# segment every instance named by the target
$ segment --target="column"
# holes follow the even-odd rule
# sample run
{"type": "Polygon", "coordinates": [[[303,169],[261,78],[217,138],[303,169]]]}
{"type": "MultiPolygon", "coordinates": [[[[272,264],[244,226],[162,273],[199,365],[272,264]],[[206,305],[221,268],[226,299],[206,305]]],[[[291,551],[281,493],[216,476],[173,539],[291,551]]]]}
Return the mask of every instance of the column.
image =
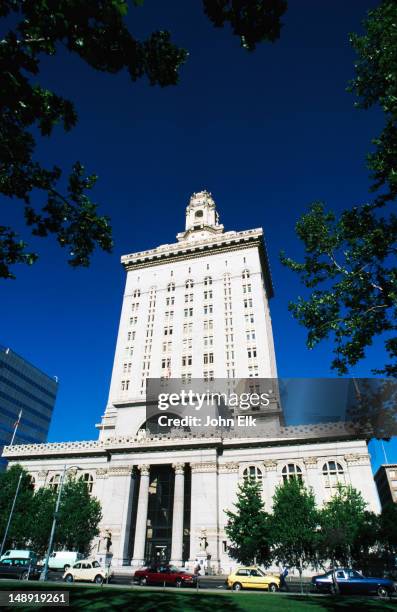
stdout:
{"type": "Polygon", "coordinates": [[[147,526],[148,498],[149,493],[150,465],[138,465],[141,475],[137,510],[134,549],[132,564],[135,566],[143,565],[145,560],[145,550],[147,526]]]}
{"type": "Polygon", "coordinates": [[[276,488],[280,481],[278,471],[278,464],[277,460],[273,459],[264,459],[263,464],[265,471],[265,478],[263,484],[264,499],[265,505],[265,510],[268,512],[272,510],[273,504],[273,497],[276,488]]]}
{"type": "Polygon", "coordinates": [[[184,512],[184,464],[172,464],[175,471],[174,497],[173,504],[172,538],[171,551],[171,564],[178,566],[182,566],[183,548],[183,534],[184,512]]]}
{"type": "Polygon", "coordinates": [[[219,536],[218,513],[218,484],[217,480],[218,476],[216,461],[206,461],[201,463],[192,463],[191,466],[192,471],[191,476],[191,513],[190,536],[190,557],[189,561],[192,566],[197,563],[198,556],[204,557],[211,554],[211,565],[218,571],[219,565],[219,536]],[[204,533],[208,546],[204,548],[202,544],[204,533]]]}

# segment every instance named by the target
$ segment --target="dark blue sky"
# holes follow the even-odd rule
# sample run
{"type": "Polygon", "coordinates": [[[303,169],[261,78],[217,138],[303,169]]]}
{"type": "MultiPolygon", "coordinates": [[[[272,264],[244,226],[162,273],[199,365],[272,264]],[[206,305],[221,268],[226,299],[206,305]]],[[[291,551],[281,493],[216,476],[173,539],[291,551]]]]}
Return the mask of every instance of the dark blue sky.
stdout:
{"type": "MultiPolygon", "coordinates": [[[[92,424],[98,422],[106,403],[125,276],[119,262],[121,254],[172,242],[184,225],[184,209],[191,193],[205,188],[212,192],[226,230],[264,226],[276,294],[271,304],[279,375],[284,376],[330,376],[331,346],[326,344],[310,352],[305,348],[305,332],[288,314],[287,303],[303,291],[296,277],[278,263],[281,248],[298,257],[301,249],[293,231],[295,222],[313,200],[323,200],[335,210],[367,201],[369,181],[364,159],[371,139],[379,132],[383,117],[377,112],[355,110],[353,96],[345,91],[348,80],[353,76],[354,54],[348,43],[348,32],[359,30],[366,9],[376,6],[376,1],[291,0],[279,43],[262,45],[252,54],[243,50],[228,28],[216,30],[202,12],[201,2],[146,0],[144,7],[130,9],[131,31],[142,37],[154,29],[170,29],[174,41],[191,52],[177,87],[162,89],[149,86],[145,81],[130,83],[127,74],[107,75],[94,71],[65,51],[42,62],[42,82],[75,102],[79,117],[78,127],[66,135],[59,128],[51,139],[41,142],[38,154],[43,161],[68,169],[77,158],[100,177],[94,192],[103,212],[112,217],[115,245],[113,255],[96,254],[89,269],[72,270],[66,263],[65,255],[52,240],[29,239],[32,246],[40,252],[40,261],[30,269],[17,268],[17,281],[1,282],[0,319],[3,323],[0,341],[60,380],[59,394],[49,440],[89,439],[97,436],[92,424]]],[[[2,223],[14,223],[26,236],[20,204],[3,201],[2,223]]],[[[354,374],[368,376],[372,367],[384,362],[381,345],[373,347],[354,374]]],[[[397,460],[397,452],[390,452],[390,459],[397,460]]]]}

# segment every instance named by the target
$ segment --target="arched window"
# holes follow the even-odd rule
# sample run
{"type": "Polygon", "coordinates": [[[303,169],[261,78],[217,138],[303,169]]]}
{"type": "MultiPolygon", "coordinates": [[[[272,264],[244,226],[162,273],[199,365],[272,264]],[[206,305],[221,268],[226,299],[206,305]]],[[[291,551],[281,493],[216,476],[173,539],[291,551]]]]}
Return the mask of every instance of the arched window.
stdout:
{"type": "Polygon", "coordinates": [[[254,465],[246,467],[243,472],[243,476],[244,480],[248,479],[256,481],[262,483],[263,474],[262,473],[261,469],[255,465],[254,465]]]}
{"type": "Polygon", "coordinates": [[[57,491],[60,483],[60,476],[58,473],[50,478],[49,485],[55,492],[57,491]]]}
{"type": "Polygon", "coordinates": [[[140,291],[141,290],[138,289],[134,290],[133,295],[134,298],[136,298],[140,297],[140,291]]]}
{"type": "Polygon", "coordinates": [[[335,488],[339,484],[345,484],[345,475],[344,470],[341,464],[337,462],[333,461],[327,461],[323,466],[323,470],[324,482],[326,487],[335,488]]]}
{"type": "Polygon", "coordinates": [[[212,278],[209,276],[204,279],[204,285],[207,286],[212,285],[212,278]]]}
{"type": "Polygon", "coordinates": [[[170,292],[175,291],[175,283],[169,283],[167,287],[167,291],[170,292]]]}
{"type": "Polygon", "coordinates": [[[244,269],[242,273],[242,277],[243,279],[247,279],[250,278],[250,273],[248,269],[244,269]]]}
{"type": "Polygon", "coordinates": [[[91,493],[93,488],[93,484],[94,480],[92,475],[89,473],[84,473],[80,476],[80,480],[82,480],[86,485],[89,493],[91,493]]]}
{"type": "Polygon", "coordinates": [[[188,289],[189,289],[193,288],[194,284],[194,281],[191,279],[187,279],[189,280],[186,280],[185,284],[185,288],[188,289]]]}
{"type": "Polygon", "coordinates": [[[282,477],[284,482],[288,480],[297,479],[302,482],[302,472],[301,468],[297,465],[293,463],[288,463],[290,464],[285,465],[282,470],[282,477]]]}

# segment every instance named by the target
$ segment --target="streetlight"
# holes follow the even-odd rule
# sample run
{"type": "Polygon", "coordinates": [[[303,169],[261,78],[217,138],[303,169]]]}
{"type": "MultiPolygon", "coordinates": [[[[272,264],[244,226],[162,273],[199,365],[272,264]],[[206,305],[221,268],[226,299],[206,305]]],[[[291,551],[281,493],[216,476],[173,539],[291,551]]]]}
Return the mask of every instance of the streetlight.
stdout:
{"type": "Polygon", "coordinates": [[[58,512],[62,493],[63,485],[67,469],[79,468],[78,466],[71,466],[67,467],[65,463],[64,467],[59,485],[58,493],[53,517],[53,521],[51,530],[47,552],[44,567],[40,575],[40,581],[44,581],[47,580],[48,572],[49,559],[52,549],[56,526],[58,516],[58,512]]]}

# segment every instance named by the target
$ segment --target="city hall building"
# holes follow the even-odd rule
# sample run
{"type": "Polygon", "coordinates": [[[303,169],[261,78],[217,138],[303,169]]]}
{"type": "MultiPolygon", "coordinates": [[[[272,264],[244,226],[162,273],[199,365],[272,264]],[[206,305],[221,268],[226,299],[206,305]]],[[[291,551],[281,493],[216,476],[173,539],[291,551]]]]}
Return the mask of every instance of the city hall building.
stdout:
{"type": "Polygon", "coordinates": [[[148,379],[157,379],[166,389],[167,381],[178,379],[186,386],[199,379],[210,385],[219,380],[243,381],[251,392],[260,388],[260,381],[277,377],[269,302],[274,295],[262,230],[223,231],[212,195],[205,191],[193,194],[187,207],[185,230],[177,235],[177,242],[122,256],[126,282],[108,401],[101,423],[97,424],[98,440],[9,446],[3,451],[11,466],[18,462],[31,473],[36,487],[58,486],[63,468],[83,479],[102,505],[101,535],[93,544],[93,554],[110,553],[113,567],[138,566],[149,560],[169,560],[174,564],[192,568],[198,562],[215,572],[227,572],[237,564],[229,557],[225,509],[233,509],[239,483],[249,476],[260,481],[266,510],[270,511],[275,487],[287,478],[297,477],[313,488],[319,505],[329,498],[339,482],[350,483],[360,491],[371,510],[380,511],[379,500],[372,473],[366,440],[350,435],[343,422],[286,426],[282,409],[276,400],[259,412],[254,406],[245,413],[262,419],[261,435],[212,430],[195,431],[171,426],[163,431],[148,426],[146,384],[148,379]]]}

